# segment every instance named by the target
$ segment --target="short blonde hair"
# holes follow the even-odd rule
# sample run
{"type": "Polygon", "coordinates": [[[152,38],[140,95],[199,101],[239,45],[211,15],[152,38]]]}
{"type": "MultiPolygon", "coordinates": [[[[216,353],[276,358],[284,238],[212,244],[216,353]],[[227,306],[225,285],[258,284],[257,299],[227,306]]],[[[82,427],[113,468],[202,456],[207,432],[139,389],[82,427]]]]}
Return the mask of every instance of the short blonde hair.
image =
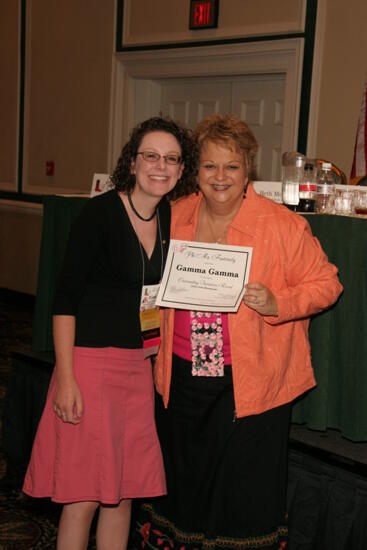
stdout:
{"type": "Polygon", "coordinates": [[[214,114],[206,117],[197,125],[194,131],[194,136],[200,152],[208,142],[212,142],[228,148],[234,148],[243,154],[246,168],[248,175],[252,178],[254,169],[254,159],[259,146],[252,132],[247,124],[239,118],[233,115],[228,115],[214,114]]]}

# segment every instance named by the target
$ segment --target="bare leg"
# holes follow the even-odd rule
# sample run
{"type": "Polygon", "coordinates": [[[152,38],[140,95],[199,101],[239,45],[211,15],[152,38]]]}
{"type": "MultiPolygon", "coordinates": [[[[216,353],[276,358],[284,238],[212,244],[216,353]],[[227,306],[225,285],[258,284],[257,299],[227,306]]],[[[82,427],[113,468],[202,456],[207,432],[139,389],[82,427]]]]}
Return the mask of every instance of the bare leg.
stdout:
{"type": "Polygon", "coordinates": [[[131,499],[123,500],[116,506],[101,505],[99,513],[99,516],[97,528],[97,550],[125,550],[127,546],[130,526],[131,512],[131,499]]]}
{"type": "Polygon", "coordinates": [[[59,524],[57,542],[57,550],[86,550],[88,545],[89,533],[92,520],[99,505],[98,502],[87,501],[85,502],[77,502],[64,505],[59,524]]]}

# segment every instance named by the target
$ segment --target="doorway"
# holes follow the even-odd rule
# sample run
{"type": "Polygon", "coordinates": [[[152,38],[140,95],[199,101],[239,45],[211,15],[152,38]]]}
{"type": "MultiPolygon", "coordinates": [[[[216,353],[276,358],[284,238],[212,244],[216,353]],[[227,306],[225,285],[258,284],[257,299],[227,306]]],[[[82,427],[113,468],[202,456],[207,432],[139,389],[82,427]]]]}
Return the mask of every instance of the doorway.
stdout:
{"type": "Polygon", "coordinates": [[[131,128],[140,121],[162,112],[184,121],[187,125],[194,125],[198,118],[214,111],[233,112],[248,122],[261,146],[257,161],[258,179],[279,180],[281,153],[288,150],[295,150],[297,145],[304,38],[296,38],[283,40],[168,49],[118,52],[114,58],[113,95],[111,105],[109,164],[111,170],[120,154],[122,145],[128,138],[131,128]]]}
{"type": "Polygon", "coordinates": [[[245,75],[239,76],[196,78],[168,79],[160,81],[161,91],[161,109],[162,113],[182,122],[191,129],[206,116],[213,113],[234,114],[246,122],[252,130],[259,145],[259,149],[255,161],[257,179],[270,181],[280,179],[281,152],[282,142],[285,81],[285,74],[268,74],[264,75],[245,75]]]}

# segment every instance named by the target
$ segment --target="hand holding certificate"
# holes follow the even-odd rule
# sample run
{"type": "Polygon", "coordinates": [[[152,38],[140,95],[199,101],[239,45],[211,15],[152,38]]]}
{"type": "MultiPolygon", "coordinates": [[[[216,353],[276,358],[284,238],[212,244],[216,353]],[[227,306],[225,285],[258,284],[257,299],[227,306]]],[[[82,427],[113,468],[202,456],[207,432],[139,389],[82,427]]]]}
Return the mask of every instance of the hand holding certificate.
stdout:
{"type": "Polygon", "coordinates": [[[248,247],[175,240],[171,240],[165,269],[161,285],[157,296],[156,305],[181,309],[194,309],[202,311],[229,312],[237,311],[244,293],[248,281],[252,255],[252,248],[248,247]]]}

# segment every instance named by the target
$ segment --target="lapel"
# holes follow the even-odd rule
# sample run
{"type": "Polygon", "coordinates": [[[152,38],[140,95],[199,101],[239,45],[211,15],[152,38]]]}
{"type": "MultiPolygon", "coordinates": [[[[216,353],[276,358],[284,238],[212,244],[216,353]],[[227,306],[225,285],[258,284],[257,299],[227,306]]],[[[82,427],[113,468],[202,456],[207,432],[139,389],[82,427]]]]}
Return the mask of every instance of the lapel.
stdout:
{"type": "Polygon", "coordinates": [[[202,199],[202,195],[200,192],[198,195],[194,194],[179,201],[172,207],[172,215],[171,238],[175,239],[184,240],[195,241],[200,207],[202,199]]]}
{"type": "Polygon", "coordinates": [[[252,246],[256,235],[259,212],[258,211],[259,206],[257,202],[258,196],[250,183],[247,189],[246,197],[241,206],[241,207],[235,217],[230,224],[228,230],[228,244],[250,246],[252,246]]]}
{"type": "MultiPolygon", "coordinates": [[[[257,231],[257,227],[261,206],[259,198],[250,183],[247,189],[246,197],[238,212],[230,224],[228,230],[228,244],[239,245],[247,245],[247,241],[253,243],[257,231]]],[[[172,206],[172,215],[171,238],[177,239],[195,241],[200,206],[204,196],[200,193],[198,195],[194,194],[180,200],[172,206]]]]}

